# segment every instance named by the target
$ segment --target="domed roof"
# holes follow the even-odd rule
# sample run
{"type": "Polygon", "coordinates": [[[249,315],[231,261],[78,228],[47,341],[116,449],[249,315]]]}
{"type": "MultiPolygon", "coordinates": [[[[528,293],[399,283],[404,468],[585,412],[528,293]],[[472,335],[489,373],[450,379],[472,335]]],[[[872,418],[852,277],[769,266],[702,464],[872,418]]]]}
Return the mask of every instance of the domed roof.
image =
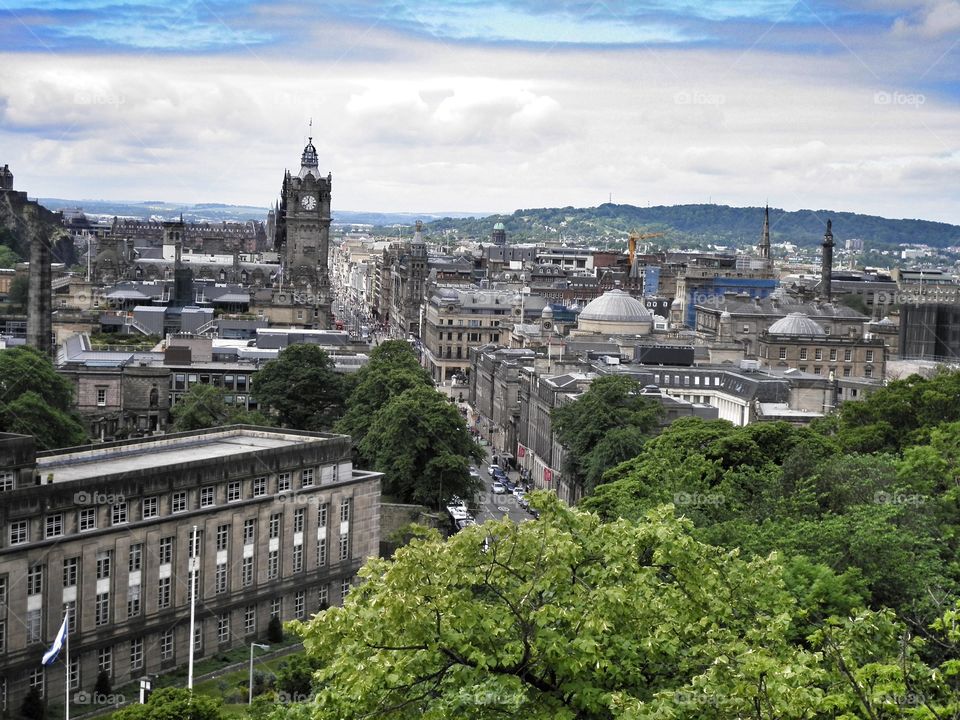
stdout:
{"type": "Polygon", "coordinates": [[[587,304],[579,314],[579,320],[585,320],[616,322],[651,322],[651,314],[641,302],[622,290],[614,289],[607,292],[587,304]]]}
{"type": "Polygon", "coordinates": [[[820,325],[811,319],[805,313],[793,312],[775,322],[770,326],[768,331],[770,334],[791,335],[824,336],[826,333],[820,325]]]}
{"type": "Polygon", "coordinates": [[[498,222],[494,225],[493,230],[497,231],[500,230],[505,230],[505,226],[502,222],[498,222]]]}

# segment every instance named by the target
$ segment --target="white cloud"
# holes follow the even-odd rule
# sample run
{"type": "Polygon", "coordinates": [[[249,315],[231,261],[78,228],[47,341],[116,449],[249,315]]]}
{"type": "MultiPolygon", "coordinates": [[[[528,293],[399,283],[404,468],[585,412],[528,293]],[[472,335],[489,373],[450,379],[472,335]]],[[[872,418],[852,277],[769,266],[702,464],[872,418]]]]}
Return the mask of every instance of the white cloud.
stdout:
{"type": "Polygon", "coordinates": [[[919,13],[920,17],[915,20],[899,18],[894,22],[893,31],[895,35],[908,36],[918,36],[926,38],[937,38],[960,31],[960,3],[956,0],[935,0],[928,3],[919,13]]]}
{"type": "Polygon", "coordinates": [[[612,192],[615,202],[664,204],[707,201],[757,205],[765,200],[786,207],[821,207],[960,221],[960,204],[954,195],[960,132],[960,108],[928,93],[923,104],[877,103],[876,93],[901,87],[865,70],[845,52],[819,57],[755,52],[621,50],[616,52],[540,51],[418,43],[371,31],[363,41],[387,48],[402,60],[384,64],[346,55],[336,60],[258,56],[190,58],[0,55],[0,141],[20,188],[39,196],[227,202],[267,206],[277,194],[283,170],[298,163],[310,116],[322,167],[334,174],[334,209],[508,211],[523,207],[599,204],[612,192]]]}

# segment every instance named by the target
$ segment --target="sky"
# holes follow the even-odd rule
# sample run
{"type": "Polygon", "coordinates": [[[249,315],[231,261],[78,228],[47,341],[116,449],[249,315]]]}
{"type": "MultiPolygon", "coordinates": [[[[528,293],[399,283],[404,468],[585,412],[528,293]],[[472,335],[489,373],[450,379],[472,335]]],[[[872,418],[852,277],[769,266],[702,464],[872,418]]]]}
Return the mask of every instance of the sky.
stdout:
{"type": "Polygon", "coordinates": [[[505,213],[521,208],[599,205],[608,201],[638,205],[698,203],[840,210],[960,223],[960,0],[735,0],[437,0],[278,2],[237,0],[0,0],[0,164],[10,164],[17,188],[37,197],[270,205],[278,195],[285,168],[296,171],[308,134],[318,149],[321,169],[333,174],[333,207],[340,210],[505,213]]]}

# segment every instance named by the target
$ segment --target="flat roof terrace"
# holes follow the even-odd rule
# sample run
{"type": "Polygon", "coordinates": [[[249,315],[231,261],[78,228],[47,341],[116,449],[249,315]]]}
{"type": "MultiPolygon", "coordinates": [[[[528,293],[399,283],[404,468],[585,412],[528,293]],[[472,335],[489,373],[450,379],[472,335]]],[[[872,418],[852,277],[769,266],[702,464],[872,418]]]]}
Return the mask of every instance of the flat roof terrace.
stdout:
{"type": "Polygon", "coordinates": [[[72,451],[50,453],[37,457],[37,470],[44,479],[52,474],[54,483],[91,479],[126,473],[149,467],[153,469],[199,461],[214,462],[218,459],[254,454],[266,450],[327,441],[340,436],[326,434],[290,432],[239,426],[223,430],[189,433],[143,441],[114,443],[98,446],[89,446],[72,451]]]}

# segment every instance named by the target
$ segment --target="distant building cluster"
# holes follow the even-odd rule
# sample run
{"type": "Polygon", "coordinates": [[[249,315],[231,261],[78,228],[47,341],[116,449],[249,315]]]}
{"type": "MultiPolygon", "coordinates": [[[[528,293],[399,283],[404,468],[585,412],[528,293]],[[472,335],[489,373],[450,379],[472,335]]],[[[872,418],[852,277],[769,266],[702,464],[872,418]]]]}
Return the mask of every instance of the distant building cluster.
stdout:
{"type": "MultiPolygon", "coordinates": [[[[0,170],[0,223],[18,229],[30,260],[0,274],[0,300],[10,300],[20,277],[30,286],[26,303],[0,314],[0,348],[27,343],[49,354],[74,389],[76,407],[96,445],[37,454],[29,437],[0,436],[0,710],[8,710],[33,686],[46,697],[62,697],[63,687],[36,662],[41,645],[55,633],[64,612],[73,619],[70,688],[88,687],[102,670],[117,683],[182,665],[191,641],[200,657],[249,641],[272,617],[299,618],[342,599],[363,559],[379,550],[379,475],[352,468],[347,437],[248,427],[171,435],[171,412],[196,384],[220,388],[228,405],[257,410],[253,375],[292,343],[319,344],[343,374],[362,368],[375,344],[391,338],[407,341],[436,384],[464,404],[471,430],[532,483],[574,503],[585,491],[568,476],[565,449],[552,431],[551,411],[580,397],[598,376],[630,376],[663,410],[664,424],[688,415],[740,424],[776,420],[805,424],[921,365],[953,361],[960,352],[960,283],[943,268],[852,269],[841,267],[864,252],[863,239],[836,242],[828,220],[818,257],[796,258],[796,247],[772,243],[769,209],[757,217],[758,241],[747,253],[638,249],[637,241],[664,233],[630,233],[625,251],[580,244],[513,242],[503,221],[481,238],[432,237],[423,223],[389,236],[332,224],[332,174],[321,174],[316,149],[308,140],[296,171],[284,172],[278,197],[263,221],[216,223],[88,217],[80,210],[53,214],[17,190],[9,167],[0,170]],[[184,574],[198,556],[201,620],[194,638],[186,637],[184,574]]],[[[903,257],[923,257],[922,246],[910,246],[903,257]]]]}

